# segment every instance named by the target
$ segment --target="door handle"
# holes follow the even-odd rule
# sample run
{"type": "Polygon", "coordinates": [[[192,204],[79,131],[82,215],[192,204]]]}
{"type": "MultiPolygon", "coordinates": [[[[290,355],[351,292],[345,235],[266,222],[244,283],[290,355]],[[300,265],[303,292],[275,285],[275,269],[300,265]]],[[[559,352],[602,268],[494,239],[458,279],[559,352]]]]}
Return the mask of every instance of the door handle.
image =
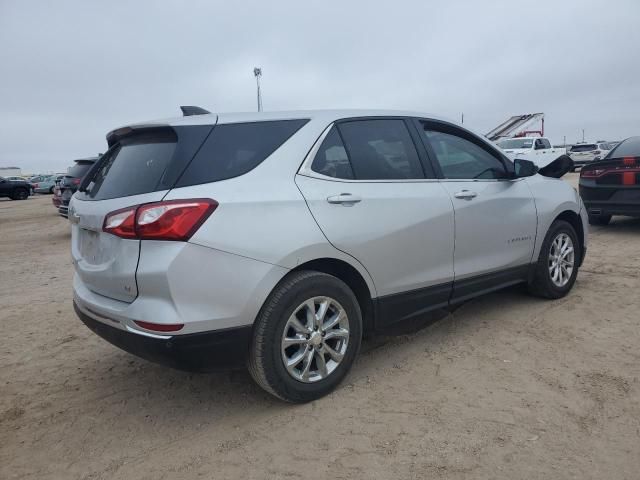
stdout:
{"type": "Polygon", "coordinates": [[[454,193],[454,197],[459,199],[463,199],[470,200],[476,197],[478,193],[468,190],[461,190],[461,191],[454,193]]]}
{"type": "Polygon", "coordinates": [[[353,195],[349,193],[341,193],[341,194],[327,197],[328,203],[333,204],[341,204],[344,206],[351,206],[361,201],[362,200],[359,196],[353,195]]]}

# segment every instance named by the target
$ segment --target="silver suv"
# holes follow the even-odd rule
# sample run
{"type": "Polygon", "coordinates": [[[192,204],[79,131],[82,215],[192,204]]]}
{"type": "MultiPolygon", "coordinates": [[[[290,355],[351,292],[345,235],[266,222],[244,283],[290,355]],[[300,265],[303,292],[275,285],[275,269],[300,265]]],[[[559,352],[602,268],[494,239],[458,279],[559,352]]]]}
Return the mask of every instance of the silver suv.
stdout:
{"type": "Polygon", "coordinates": [[[109,148],[84,179],[70,204],[75,310],[86,325],[111,343],[141,357],[191,371],[246,363],[254,379],[270,393],[290,402],[314,400],[335,388],[353,365],[363,334],[517,283],[527,283],[531,291],[545,298],[559,298],[570,292],[587,248],[587,216],[577,193],[564,181],[539,175],[533,163],[522,160],[511,161],[488,141],[452,123],[416,113],[379,111],[307,111],[245,114],[201,114],[122,127],[107,134],[109,148]]]}

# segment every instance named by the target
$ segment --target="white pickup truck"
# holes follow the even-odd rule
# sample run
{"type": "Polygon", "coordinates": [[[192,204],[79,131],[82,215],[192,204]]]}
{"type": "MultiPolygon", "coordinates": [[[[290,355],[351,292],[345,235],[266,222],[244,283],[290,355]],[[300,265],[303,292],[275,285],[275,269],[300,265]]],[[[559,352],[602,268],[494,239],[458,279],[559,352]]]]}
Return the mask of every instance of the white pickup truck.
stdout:
{"type": "Polygon", "coordinates": [[[497,144],[510,159],[520,158],[532,161],[542,168],[562,156],[567,154],[565,148],[553,148],[549,140],[544,137],[520,137],[516,138],[506,138],[498,140],[497,144]]]}

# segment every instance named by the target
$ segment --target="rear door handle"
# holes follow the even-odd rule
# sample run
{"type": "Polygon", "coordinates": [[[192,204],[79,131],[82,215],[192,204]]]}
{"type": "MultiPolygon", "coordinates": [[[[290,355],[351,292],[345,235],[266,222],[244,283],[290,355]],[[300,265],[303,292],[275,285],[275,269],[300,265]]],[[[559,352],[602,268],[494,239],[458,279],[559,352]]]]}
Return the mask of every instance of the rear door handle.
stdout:
{"type": "Polygon", "coordinates": [[[459,199],[463,199],[470,200],[476,197],[478,193],[468,190],[461,190],[461,191],[454,193],[454,197],[459,199]]]}
{"type": "Polygon", "coordinates": [[[341,204],[345,206],[351,206],[361,201],[361,197],[347,193],[341,193],[341,194],[327,197],[328,203],[333,204],[341,204]]]}

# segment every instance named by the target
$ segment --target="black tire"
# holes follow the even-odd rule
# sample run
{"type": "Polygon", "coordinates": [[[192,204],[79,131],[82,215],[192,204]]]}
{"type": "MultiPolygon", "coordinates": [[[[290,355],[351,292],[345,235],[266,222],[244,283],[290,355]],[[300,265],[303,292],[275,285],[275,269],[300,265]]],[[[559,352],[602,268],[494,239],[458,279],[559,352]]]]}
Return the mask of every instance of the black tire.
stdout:
{"type": "Polygon", "coordinates": [[[14,190],[11,196],[12,200],[24,200],[28,199],[29,195],[29,191],[23,188],[19,188],[14,190]]]}
{"type": "Polygon", "coordinates": [[[588,216],[588,220],[590,225],[599,226],[604,226],[609,224],[611,220],[612,216],[612,215],[603,214],[599,215],[593,215],[589,214],[588,216]]]}
{"type": "Polygon", "coordinates": [[[533,279],[529,285],[529,289],[530,293],[544,298],[553,299],[561,298],[568,294],[575,282],[577,276],[582,250],[582,246],[572,225],[566,221],[560,220],[554,221],[549,229],[542,245],[538,261],[535,267],[535,271],[533,279]],[[565,286],[558,286],[552,280],[549,268],[549,257],[553,241],[562,233],[567,234],[570,238],[572,242],[574,250],[574,256],[573,269],[568,281],[565,286]]]}
{"type": "Polygon", "coordinates": [[[256,320],[248,360],[248,368],[255,381],[266,391],[283,400],[294,403],[302,403],[317,399],[331,392],[343,379],[350,369],[358,353],[362,337],[362,319],[360,307],[352,290],[341,280],[331,275],[315,271],[299,271],[286,276],[276,287],[265,302],[256,320]],[[293,377],[287,370],[282,357],[281,342],[288,319],[303,302],[318,296],[330,297],[340,304],[348,317],[349,337],[343,358],[326,378],[320,379],[312,383],[306,383],[293,377]]]}
{"type": "Polygon", "coordinates": [[[50,186],[49,193],[52,194],[54,193],[54,186],[52,186],[51,188],[50,186]]]}

